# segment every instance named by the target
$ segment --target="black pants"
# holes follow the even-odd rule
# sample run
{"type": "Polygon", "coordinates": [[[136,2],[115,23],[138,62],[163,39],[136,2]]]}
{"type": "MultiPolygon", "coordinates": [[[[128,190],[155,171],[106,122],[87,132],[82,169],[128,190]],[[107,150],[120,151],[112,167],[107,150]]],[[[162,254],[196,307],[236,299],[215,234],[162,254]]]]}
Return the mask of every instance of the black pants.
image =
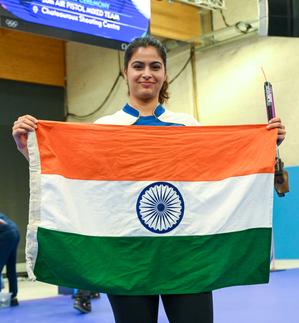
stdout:
{"type": "MultiPolygon", "coordinates": [[[[212,292],[207,293],[188,294],[176,295],[161,295],[162,300],[166,314],[170,323],[213,323],[213,311],[212,292]]],[[[158,318],[158,312],[159,296],[130,296],[108,295],[109,300],[111,305],[116,323],[156,323],[158,318]]]]}
{"type": "MultiPolygon", "coordinates": [[[[14,298],[17,294],[18,290],[17,281],[16,264],[17,248],[19,241],[19,232],[13,229],[9,229],[6,231],[1,231],[0,238],[0,275],[4,267],[6,264],[6,269],[9,286],[9,292],[11,292],[14,298]]],[[[1,281],[0,283],[0,292],[1,290],[1,281]]]]}

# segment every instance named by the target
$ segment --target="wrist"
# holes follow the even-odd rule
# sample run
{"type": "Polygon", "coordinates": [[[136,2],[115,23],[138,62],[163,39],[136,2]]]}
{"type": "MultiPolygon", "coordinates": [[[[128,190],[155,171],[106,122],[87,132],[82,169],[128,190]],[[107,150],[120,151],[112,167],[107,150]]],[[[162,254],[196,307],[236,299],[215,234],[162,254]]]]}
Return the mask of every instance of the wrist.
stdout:
{"type": "Polygon", "coordinates": [[[22,153],[22,154],[29,162],[29,153],[27,147],[22,148],[18,147],[19,152],[22,153]]]}

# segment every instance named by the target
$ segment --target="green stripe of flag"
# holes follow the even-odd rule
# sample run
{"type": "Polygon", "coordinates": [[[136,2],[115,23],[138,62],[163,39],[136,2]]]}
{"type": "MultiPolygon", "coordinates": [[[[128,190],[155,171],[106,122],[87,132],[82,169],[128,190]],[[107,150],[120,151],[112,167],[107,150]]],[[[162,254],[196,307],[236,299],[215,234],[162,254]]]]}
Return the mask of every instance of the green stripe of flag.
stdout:
{"type": "Polygon", "coordinates": [[[95,237],[38,228],[38,254],[34,270],[36,276],[38,280],[61,286],[91,290],[95,290],[112,294],[139,295],[164,294],[179,294],[208,291],[228,286],[262,283],[268,282],[269,278],[271,232],[270,228],[249,229],[244,231],[205,236],[147,237],[95,237]]]}

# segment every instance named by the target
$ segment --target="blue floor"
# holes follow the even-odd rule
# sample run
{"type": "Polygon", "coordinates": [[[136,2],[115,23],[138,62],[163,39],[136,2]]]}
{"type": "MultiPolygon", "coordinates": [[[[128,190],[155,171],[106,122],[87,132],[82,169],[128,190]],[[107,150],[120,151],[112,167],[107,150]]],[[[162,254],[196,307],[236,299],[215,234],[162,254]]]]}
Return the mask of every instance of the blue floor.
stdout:
{"type": "MultiPolygon", "coordinates": [[[[214,311],[215,323],[299,323],[299,270],[291,270],[279,271],[271,273],[270,283],[266,285],[257,285],[227,288],[220,290],[214,292],[214,311]]],[[[51,298],[21,302],[19,307],[11,308],[6,308],[0,309],[0,323],[52,323],[60,322],[67,323],[76,322],[93,323],[97,322],[104,323],[112,323],[114,322],[111,310],[106,295],[102,294],[101,299],[92,300],[92,313],[88,314],[81,314],[72,308],[72,300],[70,296],[59,296],[51,298]]],[[[159,319],[159,323],[168,323],[162,306],[160,306],[159,319]]]]}
{"type": "Polygon", "coordinates": [[[227,288],[214,292],[214,311],[215,323],[299,323],[299,269],[294,270],[289,270],[272,272],[270,278],[270,283],[263,285],[257,285],[227,288]]]}

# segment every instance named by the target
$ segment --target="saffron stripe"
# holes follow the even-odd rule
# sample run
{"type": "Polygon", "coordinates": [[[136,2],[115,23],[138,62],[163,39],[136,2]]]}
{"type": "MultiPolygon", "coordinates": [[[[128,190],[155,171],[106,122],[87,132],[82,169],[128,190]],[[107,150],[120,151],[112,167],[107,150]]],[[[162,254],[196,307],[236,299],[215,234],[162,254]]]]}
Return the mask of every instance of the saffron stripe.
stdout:
{"type": "Polygon", "coordinates": [[[277,131],[268,131],[264,125],[193,127],[152,127],[100,125],[88,125],[43,121],[39,121],[37,135],[40,152],[41,164],[41,173],[46,174],[56,174],[75,179],[133,181],[214,181],[230,177],[258,173],[273,173],[277,131]],[[72,154],[69,153],[68,147],[72,147],[72,154]]]}

